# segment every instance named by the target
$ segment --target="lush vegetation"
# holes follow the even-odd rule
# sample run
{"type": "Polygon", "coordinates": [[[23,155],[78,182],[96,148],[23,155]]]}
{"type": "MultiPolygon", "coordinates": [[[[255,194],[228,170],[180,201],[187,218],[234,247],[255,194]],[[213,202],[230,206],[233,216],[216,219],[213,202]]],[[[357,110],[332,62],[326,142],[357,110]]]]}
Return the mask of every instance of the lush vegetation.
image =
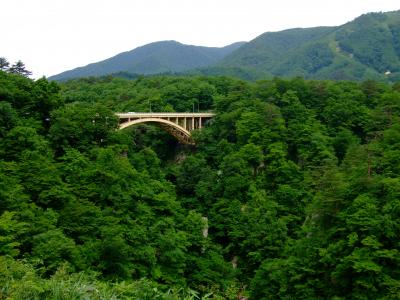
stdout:
{"type": "Polygon", "coordinates": [[[400,295],[400,209],[400,86],[367,81],[361,83],[272,79],[252,83],[224,77],[154,77],[131,80],[110,77],[75,80],[59,85],[44,78],[34,81],[19,74],[0,71],[0,299],[237,299],[242,296],[253,299],[398,299],[400,295]],[[183,146],[157,127],[149,125],[117,131],[118,121],[113,113],[117,111],[150,111],[171,111],[214,110],[217,115],[203,130],[194,134],[196,146],[183,146]]]}

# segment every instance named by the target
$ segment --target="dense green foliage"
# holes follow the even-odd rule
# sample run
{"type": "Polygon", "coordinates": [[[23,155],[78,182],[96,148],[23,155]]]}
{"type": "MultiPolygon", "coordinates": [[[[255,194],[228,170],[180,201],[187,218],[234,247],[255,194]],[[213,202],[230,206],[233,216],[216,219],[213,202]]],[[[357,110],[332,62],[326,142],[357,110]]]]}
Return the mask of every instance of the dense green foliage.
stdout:
{"type": "Polygon", "coordinates": [[[69,79],[82,77],[95,76],[101,76],[123,72],[122,75],[127,73],[133,76],[136,74],[142,74],[146,75],[151,74],[171,73],[182,72],[191,69],[209,66],[214,64],[219,61],[227,55],[241,46],[243,42],[234,43],[234,44],[219,48],[215,47],[207,47],[187,45],[174,41],[162,41],[145,45],[134,49],[130,51],[121,53],[108,59],[82,67],[60,73],[49,79],[63,81],[69,79]]]}
{"type": "Polygon", "coordinates": [[[73,80],[60,86],[43,78],[35,81],[22,76],[0,72],[0,297],[14,299],[201,299],[237,299],[241,295],[254,299],[396,299],[400,297],[399,223],[400,168],[400,86],[367,81],[361,83],[272,79],[252,83],[224,77],[153,77],[130,80],[110,77],[73,80]],[[213,110],[217,115],[203,130],[194,133],[196,146],[182,146],[155,125],[142,125],[117,132],[118,121],[113,111],[148,111],[150,107],[154,111],[172,111],[213,110]]]}

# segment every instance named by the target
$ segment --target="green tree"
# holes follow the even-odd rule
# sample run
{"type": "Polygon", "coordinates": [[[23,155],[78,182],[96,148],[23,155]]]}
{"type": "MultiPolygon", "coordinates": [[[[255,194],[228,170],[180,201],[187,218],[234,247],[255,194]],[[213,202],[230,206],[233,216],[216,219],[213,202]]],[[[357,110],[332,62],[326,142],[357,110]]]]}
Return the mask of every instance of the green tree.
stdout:
{"type": "Polygon", "coordinates": [[[40,257],[43,261],[44,265],[46,269],[45,273],[48,275],[54,272],[60,266],[66,261],[70,262],[74,262],[75,256],[77,255],[76,248],[75,244],[73,240],[65,236],[63,232],[59,229],[55,229],[35,235],[33,239],[32,257],[40,257]]]}
{"type": "Polygon", "coordinates": [[[9,63],[7,59],[3,57],[0,57],[0,70],[3,71],[7,71],[9,67],[9,63]]]}
{"type": "Polygon", "coordinates": [[[20,159],[23,154],[27,152],[33,152],[33,151],[45,156],[49,156],[51,153],[46,140],[36,132],[36,130],[32,128],[23,126],[17,126],[12,128],[0,142],[2,146],[2,150],[0,152],[5,159],[11,160],[15,160],[20,159]]]}
{"type": "Polygon", "coordinates": [[[18,61],[10,67],[9,66],[8,72],[13,73],[11,74],[16,74],[28,77],[28,76],[32,74],[32,72],[26,69],[25,64],[21,61],[20,60],[18,61]]]}
{"type": "Polygon", "coordinates": [[[0,136],[2,139],[6,135],[9,130],[16,126],[19,120],[18,119],[16,111],[12,108],[10,103],[6,102],[0,102],[0,136]]]}
{"type": "Polygon", "coordinates": [[[108,140],[118,125],[117,117],[108,109],[100,105],[90,105],[79,103],[71,104],[54,111],[51,116],[52,122],[49,132],[53,146],[60,154],[68,148],[75,148],[81,151],[87,151],[94,146],[98,146],[107,145],[108,140]]]}
{"type": "Polygon", "coordinates": [[[18,246],[20,246],[20,235],[26,231],[27,223],[17,221],[14,217],[15,213],[6,211],[0,215],[0,255],[14,256],[18,256],[19,252],[18,246]]]}

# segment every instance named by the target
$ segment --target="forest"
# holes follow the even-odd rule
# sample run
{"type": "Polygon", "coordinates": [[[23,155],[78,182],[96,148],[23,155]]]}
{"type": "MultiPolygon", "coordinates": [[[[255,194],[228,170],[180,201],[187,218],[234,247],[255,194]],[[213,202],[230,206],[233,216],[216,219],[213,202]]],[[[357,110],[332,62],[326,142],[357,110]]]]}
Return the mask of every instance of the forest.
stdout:
{"type": "Polygon", "coordinates": [[[59,83],[42,78],[33,80],[18,72],[0,71],[0,299],[369,299],[400,299],[400,83],[305,80],[301,78],[264,80],[250,82],[228,77],[208,76],[141,76],[133,80],[111,77],[85,78],[59,83]],[[181,145],[170,135],[154,125],[141,125],[119,130],[115,112],[145,112],[151,110],[169,112],[213,111],[217,114],[206,127],[194,133],[195,145],[181,145]]]}

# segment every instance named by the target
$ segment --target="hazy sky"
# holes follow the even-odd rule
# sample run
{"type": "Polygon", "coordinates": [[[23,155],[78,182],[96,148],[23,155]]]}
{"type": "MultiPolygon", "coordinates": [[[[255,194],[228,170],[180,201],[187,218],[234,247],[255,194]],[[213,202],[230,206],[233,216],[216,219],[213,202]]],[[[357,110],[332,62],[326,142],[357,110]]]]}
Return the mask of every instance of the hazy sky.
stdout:
{"type": "Polygon", "coordinates": [[[175,40],[187,44],[207,46],[223,46],[238,41],[248,41],[267,31],[276,31],[296,27],[309,27],[325,25],[341,25],[366,12],[389,11],[400,9],[400,0],[273,0],[97,0],[2,0],[0,20],[0,57],[5,57],[11,62],[21,59],[33,73],[33,77],[48,76],[70,69],[108,58],[117,54],[151,42],[163,40],[175,40]]]}

